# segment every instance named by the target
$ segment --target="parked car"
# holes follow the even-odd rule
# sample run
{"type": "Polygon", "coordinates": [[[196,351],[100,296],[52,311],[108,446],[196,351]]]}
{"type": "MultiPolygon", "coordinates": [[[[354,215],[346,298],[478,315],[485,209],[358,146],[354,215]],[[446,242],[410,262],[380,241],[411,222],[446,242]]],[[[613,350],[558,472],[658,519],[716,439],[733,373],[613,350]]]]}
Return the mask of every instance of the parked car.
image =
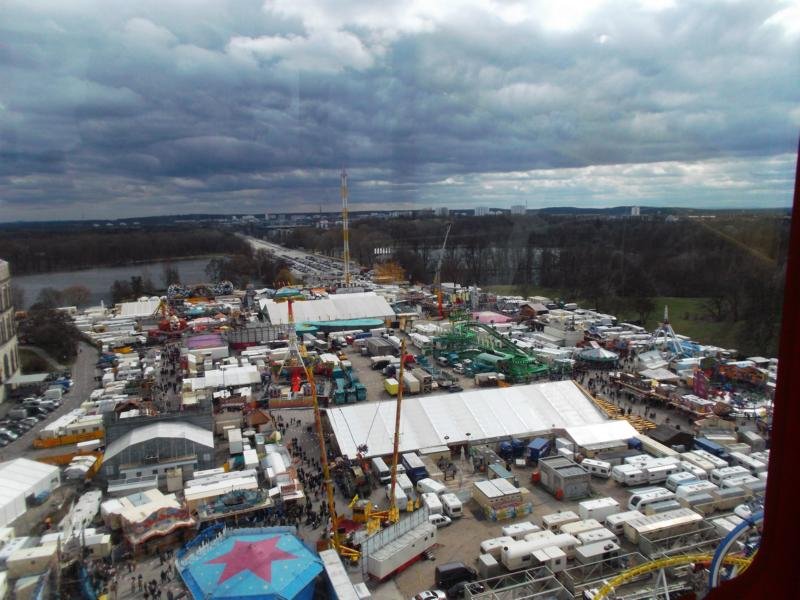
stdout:
{"type": "Polygon", "coordinates": [[[0,436],[6,438],[9,442],[18,439],[19,436],[11,431],[7,429],[0,429],[0,436]]]}
{"type": "Polygon", "coordinates": [[[430,523],[435,525],[438,528],[450,525],[452,523],[452,519],[446,515],[438,514],[433,514],[435,515],[430,515],[428,519],[430,523]]]}
{"type": "Polygon", "coordinates": [[[444,591],[438,590],[426,590],[415,595],[411,600],[446,600],[447,596],[444,591]]]}
{"type": "Polygon", "coordinates": [[[462,392],[464,387],[460,387],[462,386],[455,384],[457,385],[452,385],[448,387],[448,392],[453,393],[462,392]]]}

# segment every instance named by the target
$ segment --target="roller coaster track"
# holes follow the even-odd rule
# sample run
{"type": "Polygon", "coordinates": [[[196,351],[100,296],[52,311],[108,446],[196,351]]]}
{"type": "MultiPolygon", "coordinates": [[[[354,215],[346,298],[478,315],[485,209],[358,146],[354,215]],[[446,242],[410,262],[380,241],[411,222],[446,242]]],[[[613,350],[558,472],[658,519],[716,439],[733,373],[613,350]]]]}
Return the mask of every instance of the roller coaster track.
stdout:
{"type": "MultiPolygon", "coordinates": [[[[593,597],[593,600],[601,600],[605,598],[618,587],[643,575],[666,568],[686,565],[696,563],[709,563],[715,559],[711,554],[691,554],[664,558],[643,564],[623,572],[603,585],[593,597]]],[[[750,565],[752,558],[728,555],[719,559],[722,564],[738,566],[742,572],[750,565]]]]}

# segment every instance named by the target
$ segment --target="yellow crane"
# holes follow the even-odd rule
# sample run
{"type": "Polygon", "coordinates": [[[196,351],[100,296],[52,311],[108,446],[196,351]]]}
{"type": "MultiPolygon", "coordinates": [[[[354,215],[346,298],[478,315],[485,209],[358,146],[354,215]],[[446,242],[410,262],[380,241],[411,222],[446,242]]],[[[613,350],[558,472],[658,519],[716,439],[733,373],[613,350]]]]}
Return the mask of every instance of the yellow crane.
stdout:
{"type": "Polygon", "coordinates": [[[315,425],[318,436],[320,455],[326,492],[327,505],[331,521],[331,535],[329,539],[330,546],[341,556],[354,562],[359,560],[361,555],[359,551],[345,545],[339,532],[339,520],[336,510],[334,497],[333,484],[327,458],[327,451],[318,400],[316,385],[312,370],[308,368],[300,352],[297,347],[297,343],[292,306],[293,301],[305,299],[299,291],[289,288],[284,288],[276,293],[274,300],[278,302],[287,302],[289,329],[289,338],[290,356],[295,356],[298,363],[305,375],[310,388],[315,421],[315,425]]]}
{"type": "Polygon", "coordinates": [[[368,532],[372,533],[380,529],[382,523],[394,524],[399,520],[399,508],[396,503],[394,492],[397,484],[397,469],[399,453],[399,443],[401,408],[403,396],[403,380],[405,357],[405,340],[402,340],[400,350],[399,383],[397,396],[391,472],[391,479],[389,495],[389,508],[384,511],[372,511],[372,503],[368,500],[359,500],[356,496],[350,504],[353,514],[353,521],[366,523],[368,532]]]}

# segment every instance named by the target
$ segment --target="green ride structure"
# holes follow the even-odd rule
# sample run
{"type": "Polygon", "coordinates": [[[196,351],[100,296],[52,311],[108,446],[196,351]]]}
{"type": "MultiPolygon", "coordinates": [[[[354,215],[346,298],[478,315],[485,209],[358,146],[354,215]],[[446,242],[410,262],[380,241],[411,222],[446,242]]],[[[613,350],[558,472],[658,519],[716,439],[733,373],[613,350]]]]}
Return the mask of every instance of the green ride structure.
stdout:
{"type": "Polygon", "coordinates": [[[468,313],[461,311],[454,311],[450,314],[451,330],[443,335],[433,338],[432,353],[435,358],[444,357],[452,364],[468,360],[470,365],[465,368],[465,374],[471,376],[483,372],[501,372],[509,383],[528,383],[533,380],[549,376],[549,368],[532,357],[490,326],[469,319],[468,313]]]}

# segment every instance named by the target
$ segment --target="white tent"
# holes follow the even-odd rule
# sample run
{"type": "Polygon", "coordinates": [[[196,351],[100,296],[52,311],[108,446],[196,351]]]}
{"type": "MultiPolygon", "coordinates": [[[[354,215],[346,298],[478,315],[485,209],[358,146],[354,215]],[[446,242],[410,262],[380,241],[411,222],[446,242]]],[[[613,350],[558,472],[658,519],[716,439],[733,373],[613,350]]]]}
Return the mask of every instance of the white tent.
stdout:
{"type": "MultiPolygon", "coordinates": [[[[394,317],[395,313],[389,304],[383,297],[371,292],[335,295],[323,299],[293,302],[294,321],[298,323],[309,321],[329,321],[338,320],[394,317]]],[[[260,299],[261,308],[266,310],[272,324],[288,324],[288,307],[286,302],[276,302],[270,299],[260,299]]]]}
{"type": "MultiPolygon", "coordinates": [[[[400,427],[400,451],[405,452],[449,444],[530,436],[559,428],[601,423],[607,419],[587,396],[571,381],[559,381],[504,388],[481,389],[465,392],[404,399],[400,427]]],[[[355,457],[358,445],[367,444],[367,456],[385,455],[392,452],[396,401],[385,401],[380,403],[358,404],[327,409],[327,414],[342,454],[351,457],[355,457]]]]}
{"type": "Polygon", "coordinates": [[[19,458],[0,464],[0,527],[7,526],[20,516],[26,512],[26,497],[52,491],[60,485],[60,472],[59,467],[24,458],[19,458]]]}

